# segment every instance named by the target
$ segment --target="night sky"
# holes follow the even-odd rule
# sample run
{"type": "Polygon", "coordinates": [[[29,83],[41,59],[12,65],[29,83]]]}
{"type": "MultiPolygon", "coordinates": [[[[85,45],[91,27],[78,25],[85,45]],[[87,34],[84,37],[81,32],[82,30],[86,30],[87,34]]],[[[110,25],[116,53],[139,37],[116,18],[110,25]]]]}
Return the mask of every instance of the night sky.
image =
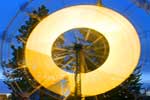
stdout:
{"type": "MultiPolygon", "coordinates": [[[[142,53],[140,61],[141,62],[145,61],[142,70],[142,82],[146,84],[150,84],[150,46],[150,12],[147,12],[140,8],[139,8],[130,1],[132,0],[103,0],[103,4],[107,7],[113,9],[117,11],[123,15],[130,20],[135,27],[139,34],[140,39],[141,41],[142,49],[142,53]]],[[[28,1],[29,0],[1,0],[0,3],[0,44],[1,46],[2,36],[2,35],[7,26],[10,21],[15,15],[19,9],[21,5],[28,1]]],[[[50,12],[53,12],[60,8],[69,6],[71,5],[80,4],[80,2],[84,4],[95,4],[96,2],[96,0],[51,0],[51,7],[50,12]]],[[[2,70],[0,66],[0,80],[4,79],[3,75],[2,74],[2,70]]],[[[39,1],[38,3],[43,0],[36,0],[39,1]]],[[[34,7],[34,5],[31,6],[34,7]]]]}

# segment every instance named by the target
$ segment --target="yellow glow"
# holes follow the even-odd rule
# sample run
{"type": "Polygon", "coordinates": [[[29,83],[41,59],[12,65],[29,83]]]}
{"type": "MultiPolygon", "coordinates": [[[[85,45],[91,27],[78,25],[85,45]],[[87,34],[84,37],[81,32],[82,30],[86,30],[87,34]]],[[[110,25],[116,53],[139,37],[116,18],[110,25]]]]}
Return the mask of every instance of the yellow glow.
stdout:
{"type": "Polygon", "coordinates": [[[135,29],[129,21],[125,18],[119,14],[109,9],[102,7],[95,6],[89,5],[81,5],[77,6],[74,6],[62,9],[50,15],[40,22],[32,32],[28,39],[26,46],[25,53],[25,57],[27,66],[30,72],[36,81],[38,81],[41,85],[50,90],[58,94],[64,95],[65,91],[69,88],[72,94],[74,91],[74,75],[59,68],[54,62],[52,58],[52,54],[51,53],[53,44],[57,38],[62,33],[74,28],[90,28],[95,30],[103,34],[107,39],[109,43],[110,48],[110,52],[108,58],[102,66],[95,70],[88,73],[82,74],[81,83],[82,96],[90,96],[99,94],[104,93],[114,88],[120,84],[126,79],[128,78],[135,68],[138,62],[140,54],[140,44],[138,36],[135,29]],[[63,89],[61,83],[62,80],[67,80],[67,86],[63,89]]]}

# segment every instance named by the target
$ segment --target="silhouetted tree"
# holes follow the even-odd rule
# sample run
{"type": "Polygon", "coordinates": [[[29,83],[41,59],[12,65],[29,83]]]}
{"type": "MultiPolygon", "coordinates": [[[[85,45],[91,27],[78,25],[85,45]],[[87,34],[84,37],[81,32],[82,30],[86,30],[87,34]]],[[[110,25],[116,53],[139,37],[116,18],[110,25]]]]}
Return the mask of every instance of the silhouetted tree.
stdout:
{"type": "Polygon", "coordinates": [[[12,58],[9,59],[8,63],[4,62],[3,65],[9,69],[6,73],[5,71],[4,74],[7,78],[5,81],[5,82],[12,91],[12,94],[11,99],[14,100],[24,100],[29,99],[36,100],[40,99],[41,100],[48,100],[52,99],[49,95],[48,97],[48,93],[44,92],[46,91],[43,87],[39,89],[29,97],[28,97],[30,93],[29,91],[31,91],[35,89],[39,84],[33,79],[29,72],[26,68],[22,68],[24,67],[24,52],[25,46],[27,39],[31,32],[40,21],[48,15],[48,9],[43,5],[38,8],[38,9],[33,11],[32,13],[28,13],[29,17],[29,18],[26,22],[25,20],[25,24],[20,27],[18,31],[20,34],[17,36],[16,37],[19,43],[23,44],[22,45],[18,47],[16,47],[13,45],[11,46],[12,54],[12,58]]]}

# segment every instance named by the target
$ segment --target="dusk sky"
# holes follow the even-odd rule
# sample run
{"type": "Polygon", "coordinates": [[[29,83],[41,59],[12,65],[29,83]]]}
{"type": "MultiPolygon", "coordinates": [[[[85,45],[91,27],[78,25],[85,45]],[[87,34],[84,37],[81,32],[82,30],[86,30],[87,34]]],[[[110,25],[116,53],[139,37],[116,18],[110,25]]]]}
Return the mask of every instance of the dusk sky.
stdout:
{"type": "MultiPolygon", "coordinates": [[[[144,62],[142,69],[142,82],[150,84],[150,45],[150,12],[147,11],[147,12],[141,8],[138,8],[138,6],[134,4],[133,4],[132,0],[103,0],[103,2],[104,6],[115,10],[123,15],[130,20],[135,27],[139,35],[141,43],[142,49],[141,57],[139,63],[143,63],[144,62]]],[[[0,3],[0,46],[2,43],[2,37],[7,26],[11,20],[16,14],[20,9],[21,6],[29,0],[1,0],[0,3]]],[[[53,12],[61,8],[66,7],[71,5],[80,4],[95,4],[96,2],[96,0],[50,0],[33,0],[36,1],[35,5],[43,1],[45,2],[47,1],[51,2],[50,6],[48,5],[50,9],[50,12],[53,12]]],[[[3,71],[2,70],[0,65],[0,80],[4,78],[2,74],[3,71]]],[[[30,7],[33,8],[34,6],[33,4],[27,9],[30,10],[30,7]]]]}

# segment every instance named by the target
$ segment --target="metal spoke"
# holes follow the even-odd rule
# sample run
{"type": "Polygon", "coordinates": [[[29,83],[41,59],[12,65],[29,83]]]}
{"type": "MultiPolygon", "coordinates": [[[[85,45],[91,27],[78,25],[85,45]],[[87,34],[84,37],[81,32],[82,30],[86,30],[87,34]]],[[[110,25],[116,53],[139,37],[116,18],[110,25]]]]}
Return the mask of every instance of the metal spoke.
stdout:
{"type": "Polygon", "coordinates": [[[58,57],[70,54],[70,52],[55,52],[58,53],[54,55],[54,57],[58,57]]]}
{"type": "Polygon", "coordinates": [[[89,39],[88,38],[90,34],[91,30],[89,28],[85,37],[85,41],[89,39]]]}
{"type": "MultiPolygon", "coordinates": [[[[100,37],[99,37],[91,43],[93,44],[93,45],[99,41],[99,40],[103,38],[101,35],[100,37]]],[[[90,48],[92,46],[87,46],[86,49],[90,48]]]]}
{"type": "Polygon", "coordinates": [[[65,55],[63,56],[62,56],[54,58],[54,61],[58,60],[63,59],[67,56],[65,55]]]}
{"type": "Polygon", "coordinates": [[[38,86],[29,93],[29,97],[30,96],[42,87],[42,85],[40,85],[38,86]]]}
{"type": "Polygon", "coordinates": [[[105,49],[107,47],[101,46],[103,47],[98,47],[88,46],[88,48],[86,47],[84,48],[89,50],[93,49],[94,51],[101,50],[105,49]]]}
{"type": "Polygon", "coordinates": [[[23,92],[22,90],[16,81],[14,81],[15,84],[18,89],[22,94],[23,92]]]}
{"type": "Polygon", "coordinates": [[[14,87],[12,83],[9,84],[14,91],[19,94],[19,90],[18,92],[15,87],[14,87]]]}
{"type": "Polygon", "coordinates": [[[101,38],[102,40],[102,36],[98,37],[95,41],[91,42],[94,44],[100,40],[101,38]]]}
{"type": "Polygon", "coordinates": [[[93,54],[87,53],[85,51],[85,54],[91,57],[95,57],[102,58],[102,56],[93,54]]]}
{"type": "Polygon", "coordinates": [[[24,65],[21,66],[14,69],[12,70],[14,71],[26,68],[28,68],[24,65]]]}
{"type": "Polygon", "coordinates": [[[64,66],[68,65],[69,64],[75,60],[75,58],[72,58],[66,62],[64,66]]]}
{"type": "Polygon", "coordinates": [[[62,34],[59,38],[63,41],[64,41],[64,36],[62,34]]]}
{"type": "Polygon", "coordinates": [[[86,55],[85,57],[88,59],[86,60],[88,60],[95,66],[96,66],[94,62],[90,59],[91,58],[86,55]]]}
{"type": "Polygon", "coordinates": [[[65,48],[54,47],[53,50],[64,51],[69,51],[65,48]]]}

